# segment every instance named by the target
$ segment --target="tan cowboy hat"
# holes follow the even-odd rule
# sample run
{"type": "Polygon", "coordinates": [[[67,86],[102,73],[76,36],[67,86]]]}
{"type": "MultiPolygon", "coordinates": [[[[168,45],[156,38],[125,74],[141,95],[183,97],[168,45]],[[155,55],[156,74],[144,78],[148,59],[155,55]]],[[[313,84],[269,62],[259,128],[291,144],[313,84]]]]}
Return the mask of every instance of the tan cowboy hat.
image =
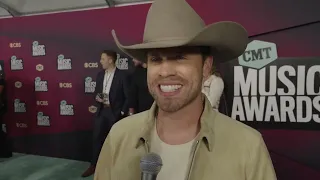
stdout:
{"type": "Polygon", "coordinates": [[[146,50],[151,49],[176,47],[185,46],[207,46],[211,47],[214,58],[223,61],[230,60],[236,58],[242,54],[246,48],[248,41],[248,36],[246,30],[238,23],[226,21],[224,22],[219,22],[206,26],[203,20],[185,0],[155,0],[149,10],[146,21],[143,39],[143,43],[128,46],[122,45],[119,41],[114,30],[111,31],[116,44],[122,51],[133,58],[138,59],[142,61],[146,61],[146,50]]]}

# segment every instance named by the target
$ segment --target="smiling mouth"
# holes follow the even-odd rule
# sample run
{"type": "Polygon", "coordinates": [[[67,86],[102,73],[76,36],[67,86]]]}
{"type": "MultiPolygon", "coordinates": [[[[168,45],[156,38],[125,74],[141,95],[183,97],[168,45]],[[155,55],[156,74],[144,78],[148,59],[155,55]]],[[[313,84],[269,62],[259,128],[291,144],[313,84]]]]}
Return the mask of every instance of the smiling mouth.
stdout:
{"type": "Polygon", "coordinates": [[[178,91],[182,86],[183,85],[159,85],[160,90],[164,93],[170,93],[178,91]]]}

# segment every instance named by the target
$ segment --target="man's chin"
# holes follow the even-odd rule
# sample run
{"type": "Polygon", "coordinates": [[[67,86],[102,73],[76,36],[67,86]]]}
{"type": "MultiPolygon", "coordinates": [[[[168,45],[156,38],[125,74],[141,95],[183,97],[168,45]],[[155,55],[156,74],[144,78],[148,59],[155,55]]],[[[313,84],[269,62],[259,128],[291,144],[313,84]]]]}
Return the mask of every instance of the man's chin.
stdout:
{"type": "Polygon", "coordinates": [[[173,113],[178,111],[183,108],[183,105],[177,103],[172,101],[170,102],[162,102],[156,101],[158,107],[161,111],[169,113],[173,113]]]}
{"type": "Polygon", "coordinates": [[[189,98],[187,99],[175,97],[160,97],[158,95],[156,99],[155,97],[155,101],[157,105],[161,111],[169,113],[173,113],[178,111],[193,103],[196,100],[197,96],[188,96],[191,97],[195,97],[193,98],[189,98]]]}
{"type": "Polygon", "coordinates": [[[169,107],[171,108],[165,107],[160,107],[159,105],[159,109],[164,112],[169,113],[173,113],[178,111],[179,110],[181,109],[179,108],[173,108],[169,107]]]}

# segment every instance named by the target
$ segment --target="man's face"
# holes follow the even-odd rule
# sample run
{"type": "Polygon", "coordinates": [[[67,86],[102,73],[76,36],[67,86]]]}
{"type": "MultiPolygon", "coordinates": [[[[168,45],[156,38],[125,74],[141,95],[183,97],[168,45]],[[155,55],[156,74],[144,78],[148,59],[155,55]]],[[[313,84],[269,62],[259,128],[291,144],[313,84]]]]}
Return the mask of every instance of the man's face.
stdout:
{"type": "Polygon", "coordinates": [[[100,62],[102,66],[103,69],[107,69],[110,65],[110,64],[112,61],[111,56],[110,58],[107,54],[103,53],[102,52],[100,62]]]}
{"type": "Polygon", "coordinates": [[[207,58],[204,62],[201,54],[193,50],[182,48],[169,48],[167,49],[157,49],[149,51],[147,55],[148,62],[147,78],[149,91],[157,103],[160,109],[166,112],[175,112],[192,103],[196,98],[201,96],[202,82],[204,74],[210,70],[211,58],[207,58]]]}

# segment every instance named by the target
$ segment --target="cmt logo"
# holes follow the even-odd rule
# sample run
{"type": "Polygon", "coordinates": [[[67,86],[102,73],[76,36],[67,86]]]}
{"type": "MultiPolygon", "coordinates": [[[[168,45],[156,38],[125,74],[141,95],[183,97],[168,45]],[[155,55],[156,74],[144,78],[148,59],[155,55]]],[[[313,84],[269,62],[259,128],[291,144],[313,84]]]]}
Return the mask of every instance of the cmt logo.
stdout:
{"type": "Polygon", "coordinates": [[[46,54],[46,49],[45,45],[41,44],[37,41],[34,41],[32,44],[32,56],[36,57],[37,56],[45,56],[46,54]]]}
{"type": "Polygon", "coordinates": [[[39,106],[48,106],[48,101],[38,101],[35,103],[39,106]]]}
{"type": "Polygon", "coordinates": [[[86,63],[88,62],[84,63],[84,67],[87,68],[98,68],[99,66],[97,62],[95,63],[86,63]]]}
{"type": "Polygon", "coordinates": [[[19,70],[23,70],[24,68],[24,64],[22,59],[17,57],[18,56],[12,56],[10,60],[10,69],[14,71],[19,70]]]}
{"type": "Polygon", "coordinates": [[[120,54],[117,54],[116,67],[119,69],[124,70],[128,70],[128,58],[123,57],[122,58],[120,54]]]}
{"type": "Polygon", "coordinates": [[[48,90],[48,82],[46,80],[42,80],[40,77],[36,77],[35,80],[35,91],[38,92],[47,92],[48,90]]]}
{"type": "Polygon", "coordinates": [[[74,114],[74,105],[70,104],[68,104],[66,100],[62,100],[60,103],[60,115],[65,116],[73,116],[74,114]]]}
{"type": "Polygon", "coordinates": [[[37,125],[40,126],[46,126],[44,127],[50,126],[50,117],[46,115],[42,112],[38,112],[37,115],[37,125]]]}
{"type": "Polygon", "coordinates": [[[17,113],[25,113],[26,111],[26,106],[25,102],[24,102],[19,99],[15,99],[14,102],[14,112],[17,113]]]}
{"type": "Polygon", "coordinates": [[[248,45],[245,51],[238,59],[240,65],[256,69],[260,69],[270,63],[276,60],[278,57],[276,45],[275,43],[266,42],[257,40],[255,40],[248,44],[248,45]]]}
{"type": "Polygon", "coordinates": [[[9,47],[12,48],[18,48],[22,47],[22,44],[20,43],[9,43],[9,47]]]}
{"type": "Polygon", "coordinates": [[[62,88],[72,88],[72,83],[59,83],[59,87],[62,88]]]}

